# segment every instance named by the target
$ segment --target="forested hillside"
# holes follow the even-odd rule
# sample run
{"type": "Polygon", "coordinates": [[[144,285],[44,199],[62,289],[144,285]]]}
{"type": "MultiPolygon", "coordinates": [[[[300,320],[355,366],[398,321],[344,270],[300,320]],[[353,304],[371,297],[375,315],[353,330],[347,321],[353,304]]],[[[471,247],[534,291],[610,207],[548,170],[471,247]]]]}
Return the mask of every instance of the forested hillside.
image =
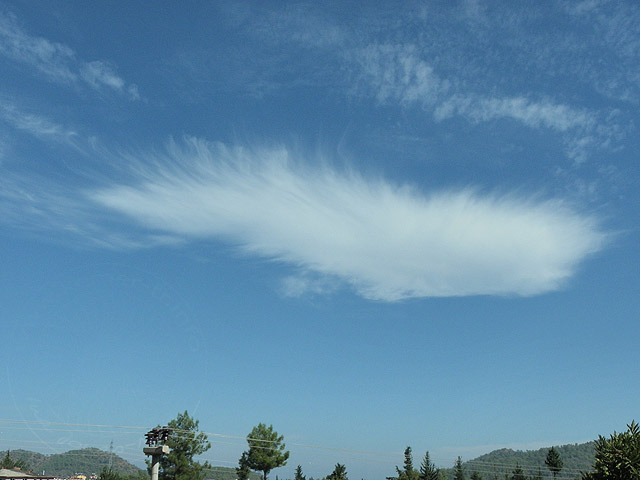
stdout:
{"type": "MultiPolygon", "coordinates": [[[[502,449],[494,451],[463,463],[468,476],[475,471],[481,474],[484,479],[492,480],[496,477],[503,480],[505,472],[510,477],[517,463],[521,466],[526,476],[536,476],[539,468],[544,478],[549,477],[550,473],[545,464],[548,448],[543,448],[538,450],[520,451],[509,449],[502,449]]],[[[559,453],[564,465],[557,478],[580,478],[580,472],[591,471],[594,460],[594,441],[581,444],[574,444],[554,447],[559,453]]]]}
{"type": "MultiPolygon", "coordinates": [[[[59,454],[46,455],[36,452],[24,450],[10,450],[11,459],[24,461],[30,471],[41,475],[43,471],[48,475],[67,477],[77,473],[89,474],[94,473],[99,474],[103,468],[107,467],[111,464],[113,470],[129,478],[144,479],[148,478],[147,472],[126,461],[117,455],[95,448],[78,449],[59,454]]],[[[234,468],[214,466],[207,472],[206,480],[235,480],[237,476],[234,468]]],[[[260,480],[261,476],[255,472],[251,472],[249,480],[260,480]]]]}
{"type": "Polygon", "coordinates": [[[40,474],[44,471],[46,474],[67,477],[79,472],[87,474],[98,473],[104,468],[111,464],[113,470],[127,476],[138,476],[147,473],[116,455],[96,448],[86,448],[77,450],[72,450],[59,454],[46,455],[35,452],[23,450],[11,450],[11,457],[24,461],[30,470],[40,474]]]}
{"type": "MultiPolygon", "coordinates": [[[[48,455],[25,450],[14,450],[10,452],[11,458],[24,461],[32,472],[65,477],[78,473],[98,473],[111,462],[113,470],[129,478],[147,478],[147,473],[118,456],[96,448],[87,448],[58,454],[48,455]]],[[[518,463],[527,476],[534,477],[540,469],[544,478],[549,478],[550,474],[544,462],[549,448],[543,448],[538,450],[520,451],[509,449],[499,449],[463,463],[467,478],[475,471],[485,480],[503,480],[506,474],[510,476],[518,463]]],[[[594,441],[582,444],[577,444],[555,447],[563,460],[564,466],[557,478],[561,479],[580,478],[580,472],[590,471],[594,460],[594,441]]],[[[207,471],[206,480],[235,480],[237,476],[234,468],[214,466],[207,471]]],[[[261,476],[255,472],[251,472],[249,480],[260,480],[261,476]]],[[[453,478],[453,469],[442,470],[449,478],[453,478]]]]}

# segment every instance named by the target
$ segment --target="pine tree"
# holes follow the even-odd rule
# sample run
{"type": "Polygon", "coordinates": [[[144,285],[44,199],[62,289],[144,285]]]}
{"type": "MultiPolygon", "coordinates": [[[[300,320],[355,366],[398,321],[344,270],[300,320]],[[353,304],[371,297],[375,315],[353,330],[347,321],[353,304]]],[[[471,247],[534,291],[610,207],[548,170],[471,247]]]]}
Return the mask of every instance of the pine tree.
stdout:
{"type": "Polygon", "coordinates": [[[515,468],[512,473],[511,480],[527,480],[527,478],[523,470],[519,464],[520,463],[517,463],[515,468]]]}
{"type": "Polygon", "coordinates": [[[248,462],[248,456],[247,452],[243,452],[239,460],[239,464],[237,468],[236,467],[236,472],[237,480],[248,480],[250,476],[251,471],[248,462]]]}
{"type": "Polygon", "coordinates": [[[458,455],[454,468],[454,480],[464,480],[466,479],[463,466],[462,465],[461,457],[459,456],[458,455]]]}
{"type": "Polygon", "coordinates": [[[348,480],[346,469],[345,465],[337,463],[335,467],[333,472],[328,476],[327,475],[326,480],[348,480]]]}
{"type": "Polygon", "coordinates": [[[552,446],[548,453],[546,458],[545,463],[555,479],[558,473],[562,470],[563,466],[563,462],[559,454],[552,446]]]}
{"type": "Polygon", "coordinates": [[[410,446],[407,446],[404,453],[404,470],[400,471],[397,466],[396,468],[398,475],[398,480],[419,480],[419,474],[413,467],[412,450],[410,446]]]}
{"type": "Polygon", "coordinates": [[[171,449],[170,454],[161,456],[159,476],[159,480],[203,480],[205,476],[205,471],[212,466],[207,462],[201,464],[194,460],[194,456],[199,455],[210,449],[211,446],[207,439],[207,435],[198,431],[199,422],[193,418],[185,411],[167,424],[172,433],[166,443],[171,449]]]}
{"type": "Polygon", "coordinates": [[[419,480],[438,480],[438,476],[439,470],[435,466],[430,460],[429,451],[427,451],[421,465],[419,475],[419,480]]]}
{"type": "Polygon", "coordinates": [[[298,465],[295,471],[295,473],[294,480],[306,480],[306,477],[303,475],[301,465],[298,465]]]}
{"type": "Polygon", "coordinates": [[[19,460],[15,460],[11,458],[9,449],[6,454],[0,463],[0,468],[28,470],[27,466],[24,461],[19,460]]]}
{"type": "Polygon", "coordinates": [[[264,424],[260,423],[248,434],[247,439],[249,447],[247,454],[248,465],[252,469],[263,473],[263,480],[267,480],[267,475],[271,470],[285,465],[289,457],[289,451],[285,451],[285,445],[283,441],[283,437],[273,430],[272,424],[268,427],[264,424]]]}

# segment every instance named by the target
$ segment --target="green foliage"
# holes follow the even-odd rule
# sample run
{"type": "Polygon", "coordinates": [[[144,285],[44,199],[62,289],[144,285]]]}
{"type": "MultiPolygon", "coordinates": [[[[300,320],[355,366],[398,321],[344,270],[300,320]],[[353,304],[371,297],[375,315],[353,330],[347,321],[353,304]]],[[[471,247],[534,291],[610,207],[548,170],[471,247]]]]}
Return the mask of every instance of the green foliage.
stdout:
{"type": "Polygon", "coordinates": [[[535,475],[531,477],[532,479],[533,480],[543,480],[542,470],[539,466],[538,469],[535,475]]]}
{"type": "MultiPolygon", "coordinates": [[[[536,477],[540,467],[544,472],[547,468],[544,463],[549,450],[548,447],[536,450],[520,451],[509,449],[499,449],[463,463],[468,471],[492,472],[486,476],[492,480],[502,480],[506,475],[510,477],[515,466],[519,463],[527,477],[536,477]]],[[[564,465],[562,472],[567,476],[569,472],[577,472],[590,470],[594,460],[594,442],[579,444],[572,444],[554,447],[561,457],[564,465]]],[[[447,471],[449,477],[453,479],[453,469],[442,469],[447,471]]]]}
{"type": "Polygon", "coordinates": [[[237,480],[248,480],[250,476],[251,472],[248,462],[248,456],[247,452],[243,452],[239,460],[239,464],[237,468],[236,467],[236,472],[237,480]]]}
{"type": "Polygon", "coordinates": [[[125,480],[149,480],[147,474],[147,473],[140,469],[137,473],[133,474],[121,474],[122,479],[125,480]]]}
{"type": "Polygon", "coordinates": [[[106,467],[101,470],[98,477],[98,480],[124,480],[124,477],[119,473],[115,471],[111,468],[110,467],[106,467]]]}
{"type": "Polygon", "coordinates": [[[640,428],[634,420],[628,427],[627,431],[620,433],[614,432],[608,439],[600,435],[595,444],[595,454],[594,471],[582,475],[583,480],[640,480],[640,428]]]}
{"type": "Polygon", "coordinates": [[[519,464],[517,464],[512,473],[511,480],[527,480],[527,478],[523,470],[519,464]]]}
{"type": "Polygon", "coordinates": [[[160,457],[159,480],[204,480],[207,469],[211,467],[207,461],[202,464],[194,460],[194,457],[207,451],[211,446],[207,439],[206,434],[198,431],[199,421],[192,418],[186,411],[168,423],[171,433],[166,443],[171,449],[171,453],[160,457]]]}
{"type": "MultiPolygon", "coordinates": [[[[217,466],[213,466],[206,470],[205,480],[238,480],[237,468],[217,466]]],[[[256,472],[250,471],[248,480],[262,480],[262,476],[256,472]]],[[[145,480],[149,480],[149,476],[146,476],[145,480]]]]}
{"type": "Polygon", "coordinates": [[[46,455],[40,453],[24,450],[11,450],[11,457],[27,463],[29,470],[40,473],[44,472],[48,475],[59,477],[68,477],[78,472],[83,472],[87,474],[100,472],[111,464],[112,470],[121,474],[127,480],[138,480],[142,477],[147,478],[145,472],[115,454],[95,448],[83,448],[58,454],[46,455]]]}
{"type": "Polygon", "coordinates": [[[306,480],[306,477],[303,475],[301,465],[298,465],[295,471],[295,473],[294,480],[306,480]]]}
{"type": "Polygon", "coordinates": [[[412,448],[408,445],[404,453],[405,460],[404,461],[404,469],[401,475],[399,471],[399,480],[419,480],[419,472],[413,468],[412,448]]]}
{"type": "Polygon", "coordinates": [[[333,471],[330,475],[326,477],[326,480],[348,480],[346,469],[345,465],[337,463],[333,471]]]}
{"type": "Polygon", "coordinates": [[[545,464],[552,474],[555,480],[558,473],[562,470],[563,466],[563,462],[561,458],[559,453],[557,452],[553,446],[549,450],[547,456],[545,460],[545,464]]]}
{"type": "Polygon", "coordinates": [[[25,462],[19,459],[15,459],[11,458],[9,449],[6,453],[0,464],[0,468],[12,469],[29,470],[25,462]]]}
{"type": "Polygon", "coordinates": [[[437,480],[449,480],[449,478],[444,470],[445,469],[438,469],[438,476],[437,480]]]}
{"type": "Polygon", "coordinates": [[[283,436],[279,436],[273,429],[272,424],[268,427],[264,424],[260,423],[248,434],[247,439],[249,447],[247,454],[247,460],[249,467],[254,470],[263,472],[263,480],[267,480],[267,475],[271,470],[285,465],[289,456],[289,451],[285,451],[285,445],[283,442],[283,436]]]}
{"type": "Polygon", "coordinates": [[[396,466],[397,477],[385,477],[389,480],[419,480],[420,474],[417,470],[413,468],[412,450],[410,446],[407,446],[404,452],[404,464],[402,470],[396,466]]]}
{"type": "Polygon", "coordinates": [[[423,460],[421,464],[419,475],[419,480],[438,480],[439,474],[439,470],[435,466],[430,460],[429,451],[427,451],[423,460]]]}
{"type": "Polygon", "coordinates": [[[462,465],[461,457],[459,456],[458,455],[454,468],[454,480],[465,480],[465,475],[464,468],[462,465]]]}
{"type": "Polygon", "coordinates": [[[474,470],[471,474],[470,477],[471,480],[482,480],[482,477],[480,473],[474,470]]]}

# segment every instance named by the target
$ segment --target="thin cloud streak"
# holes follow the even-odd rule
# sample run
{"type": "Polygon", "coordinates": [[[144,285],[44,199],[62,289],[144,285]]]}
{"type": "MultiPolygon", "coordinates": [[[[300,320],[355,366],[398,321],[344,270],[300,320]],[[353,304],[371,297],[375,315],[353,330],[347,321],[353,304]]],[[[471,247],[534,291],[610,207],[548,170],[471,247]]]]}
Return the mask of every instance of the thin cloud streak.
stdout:
{"type": "Polygon", "coordinates": [[[582,129],[587,130],[592,129],[595,124],[595,116],[589,112],[572,108],[566,105],[554,103],[548,100],[537,102],[532,101],[524,97],[490,98],[477,98],[473,96],[454,96],[439,106],[434,113],[436,119],[441,120],[457,114],[468,118],[475,122],[486,121],[501,118],[510,118],[518,121],[531,128],[545,127],[561,132],[565,132],[571,129],[582,129]]]}
{"type": "MultiPolygon", "coordinates": [[[[381,179],[369,180],[354,172],[339,172],[332,168],[305,168],[287,149],[254,149],[234,148],[190,138],[183,143],[171,143],[160,159],[151,155],[138,161],[130,182],[87,191],[85,196],[97,205],[134,222],[150,234],[190,240],[215,238],[237,246],[249,254],[283,262],[300,270],[301,274],[319,275],[341,279],[367,299],[394,301],[415,297],[434,297],[472,295],[534,295],[558,289],[571,277],[584,258],[602,248],[607,238],[593,218],[577,213],[559,201],[529,200],[510,195],[501,196],[481,195],[471,190],[445,191],[425,194],[411,187],[394,185],[381,179]]],[[[300,293],[305,282],[298,282],[291,290],[300,293]]]]}
{"type": "Polygon", "coordinates": [[[395,45],[384,44],[380,45],[370,45],[358,51],[351,57],[360,67],[362,80],[366,85],[365,90],[371,89],[378,101],[384,104],[396,102],[406,106],[413,104],[432,105],[444,95],[449,88],[449,82],[441,79],[430,65],[420,58],[417,48],[413,45],[395,45]]]}
{"type": "Polygon", "coordinates": [[[50,120],[44,116],[23,111],[11,103],[3,102],[0,106],[0,119],[16,129],[30,134],[41,139],[52,139],[60,142],[71,143],[73,138],[78,133],[50,120]]]}
{"type": "Polygon", "coordinates": [[[422,58],[418,46],[411,44],[373,44],[346,56],[347,60],[357,66],[358,91],[362,94],[373,97],[382,105],[418,106],[430,113],[437,123],[455,117],[460,117],[476,124],[503,119],[512,120],[530,129],[547,129],[563,135],[566,146],[565,153],[571,159],[579,163],[585,160],[590,152],[598,148],[606,148],[615,136],[608,121],[603,121],[597,112],[557,102],[547,97],[535,101],[526,95],[510,96],[484,95],[465,91],[464,83],[455,78],[447,79],[438,74],[435,68],[422,58]]]}
{"type": "Polygon", "coordinates": [[[43,177],[35,176],[29,179],[16,175],[6,173],[0,180],[0,222],[4,225],[8,225],[36,235],[46,232],[48,241],[54,241],[58,238],[66,243],[69,238],[82,239],[84,246],[89,245],[94,247],[117,250],[119,251],[180,244],[183,240],[169,235],[156,235],[134,236],[130,232],[107,225],[112,220],[102,215],[71,191],[43,177]]]}
{"type": "Polygon", "coordinates": [[[77,60],[74,50],[63,44],[50,41],[44,38],[31,36],[20,27],[14,15],[0,13],[0,54],[17,63],[25,65],[40,73],[48,80],[60,84],[74,85],[81,80],[96,91],[101,91],[107,88],[127,96],[133,100],[140,99],[136,84],[127,85],[121,77],[117,75],[113,66],[101,61],[83,62],[77,60]]]}
{"type": "Polygon", "coordinates": [[[73,50],[67,46],[39,37],[33,37],[25,33],[19,26],[14,15],[0,14],[0,53],[13,60],[30,66],[52,80],[61,83],[70,83],[76,81],[78,75],[72,71],[70,67],[75,61],[73,50]]]}

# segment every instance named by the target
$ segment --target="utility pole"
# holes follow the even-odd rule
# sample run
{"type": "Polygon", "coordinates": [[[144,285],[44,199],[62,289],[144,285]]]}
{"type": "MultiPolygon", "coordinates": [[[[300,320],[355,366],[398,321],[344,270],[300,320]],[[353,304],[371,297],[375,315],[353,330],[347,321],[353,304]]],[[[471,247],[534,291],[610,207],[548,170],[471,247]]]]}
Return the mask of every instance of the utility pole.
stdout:
{"type": "Polygon", "coordinates": [[[170,450],[169,446],[164,444],[168,439],[170,433],[170,429],[167,426],[159,428],[155,428],[145,434],[146,440],[148,447],[144,447],[143,450],[144,454],[152,457],[151,470],[151,480],[158,480],[159,472],[159,464],[161,456],[168,454],[170,450]]]}

